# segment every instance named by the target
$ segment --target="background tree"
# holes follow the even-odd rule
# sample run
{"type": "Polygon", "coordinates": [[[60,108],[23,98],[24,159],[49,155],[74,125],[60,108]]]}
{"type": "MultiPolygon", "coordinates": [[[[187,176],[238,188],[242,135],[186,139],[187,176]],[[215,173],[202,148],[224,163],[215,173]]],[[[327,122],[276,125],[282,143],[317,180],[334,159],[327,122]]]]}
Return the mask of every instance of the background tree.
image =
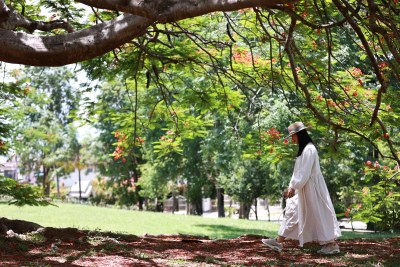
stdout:
{"type": "MultiPolygon", "coordinates": [[[[0,155],[5,156],[9,155],[10,151],[16,153],[13,150],[12,137],[13,139],[13,121],[10,119],[14,113],[14,109],[18,108],[17,100],[27,94],[29,90],[22,90],[14,83],[10,81],[6,81],[3,75],[3,79],[0,85],[0,92],[1,96],[0,107],[0,155]]],[[[0,175],[0,195],[7,200],[9,204],[20,206],[29,205],[43,206],[51,204],[43,196],[43,192],[38,187],[27,184],[22,184],[18,181],[11,178],[0,175]]]]}
{"type": "Polygon", "coordinates": [[[32,181],[36,180],[42,184],[45,195],[49,197],[51,186],[51,178],[56,177],[61,173],[72,172],[69,155],[70,155],[71,143],[65,141],[71,140],[71,136],[76,134],[68,124],[72,121],[70,116],[77,107],[79,99],[79,93],[73,91],[70,79],[74,79],[71,73],[65,69],[60,69],[41,73],[38,74],[39,69],[27,69],[25,73],[19,76],[19,86],[25,89],[26,96],[20,100],[12,116],[13,118],[15,134],[13,140],[16,154],[20,157],[21,172],[27,175],[32,181]]]}

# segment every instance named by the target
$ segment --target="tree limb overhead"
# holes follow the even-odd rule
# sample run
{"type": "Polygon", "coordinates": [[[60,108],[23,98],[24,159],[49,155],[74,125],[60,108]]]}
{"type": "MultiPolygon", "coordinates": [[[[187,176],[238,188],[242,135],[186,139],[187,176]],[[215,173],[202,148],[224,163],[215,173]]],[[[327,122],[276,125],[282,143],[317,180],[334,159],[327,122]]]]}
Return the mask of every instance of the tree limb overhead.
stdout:
{"type": "Polygon", "coordinates": [[[0,60],[12,63],[16,63],[37,66],[59,66],[77,62],[93,58],[103,54],[130,41],[134,38],[142,35],[152,22],[145,18],[136,16],[129,14],[124,14],[113,20],[93,26],[89,28],[64,35],[50,36],[37,36],[20,32],[16,32],[8,30],[0,29],[0,60]]]}
{"type": "Polygon", "coordinates": [[[246,1],[240,0],[160,0],[145,1],[139,0],[132,0],[128,1],[124,0],[76,0],[79,2],[96,8],[114,10],[128,13],[149,18],[157,21],[163,23],[173,22],[206,14],[212,12],[225,12],[238,10],[248,8],[258,7],[271,8],[290,3],[297,2],[292,0],[248,0],[246,1]]]}
{"type": "Polygon", "coordinates": [[[67,22],[55,21],[46,23],[33,21],[25,17],[6,6],[4,1],[0,0],[0,61],[20,64],[40,66],[59,66],[82,61],[93,58],[108,52],[145,33],[147,27],[156,22],[166,23],[203,15],[211,12],[241,10],[245,8],[260,7],[271,8],[295,1],[285,0],[250,0],[246,1],[238,0],[151,0],[148,1],[134,0],[129,1],[123,0],[78,0],[77,2],[96,8],[112,10],[126,13],[116,19],[75,32],[67,22]],[[15,31],[18,26],[32,32],[37,29],[44,31],[49,31],[55,28],[64,28],[69,32],[64,35],[48,36],[34,35],[15,31]]]}

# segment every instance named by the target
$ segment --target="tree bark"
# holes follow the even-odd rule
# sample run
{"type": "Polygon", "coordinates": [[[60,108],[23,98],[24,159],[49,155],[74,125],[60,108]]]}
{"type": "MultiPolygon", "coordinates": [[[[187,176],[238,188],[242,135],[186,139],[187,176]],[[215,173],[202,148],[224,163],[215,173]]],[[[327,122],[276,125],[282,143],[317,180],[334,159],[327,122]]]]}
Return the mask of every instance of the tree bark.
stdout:
{"type": "Polygon", "coordinates": [[[272,8],[281,5],[296,2],[292,0],[271,0],[267,1],[263,0],[249,0],[245,1],[241,0],[153,0],[149,1],[135,0],[128,1],[124,0],[78,0],[78,2],[97,8],[113,10],[132,14],[144,17],[162,23],[175,22],[184,19],[191,18],[214,12],[226,12],[255,7],[272,8]]]}
{"type": "Polygon", "coordinates": [[[9,30],[0,29],[0,61],[36,66],[60,66],[91,59],[106,53],[144,34],[147,28],[152,22],[145,18],[128,14],[124,14],[113,20],[79,31],[64,35],[50,36],[37,36],[20,32],[16,32],[9,30]]]}
{"type": "Polygon", "coordinates": [[[197,197],[190,199],[191,203],[191,207],[190,214],[192,215],[196,215],[200,216],[203,215],[202,198],[201,194],[199,197],[197,197]]]}
{"type": "Polygon", "coordinates": [[[267,211],[268,219],[269,222],[270,220],[270,215],[269,200],[267,199],[265,199],[265,207],[267,211]]]}
{"type": "Polygon", "coordinates": [[[254,200],[254,208],[255,206],[254,211],[256,220],[258,220],[258,214],[257,210],[258,206],[257,199],[256,197],[254,200]]]}
{"type": "Polygon", "coordinates": [[[57,192],[57,196],[60,197],[60,192],[59,177],[57,173],[56,175],[56,180],[57,192]]]}
{"type": "Polygon", "coordinates": [[[20,220],[11,220],[4,217],[3,217],[1,218],[0,219],[0,234],[1,234],[5,235],[8,230],[13,230],[13,232],[20,234],[22,234],[34,231],[42,227],[38,224],[31,222],[20,220]]]}
{"type": "Polygon", "coordinates": [[[48,197],[50,194],[50,182],[48,180],[49,168],[48,168],[43,165],[43,179],[42,183],[44,195],[48,197]]]}
{"type": "MultiPolygon", "coordinates": [[[[117,18],[82,30],[61,35],[49,36],[37,36],[21,32],[15,32],[7,27],[0,25],[0,61],[36,66],[60,66],[79,62],[97,57],[119,47],[144,34],[147,28],[154,23],[166,23],[194,17],[218,11],[232,11],[247,8],[258,7],[271,8],[295,1],[285,0],[251,0],[247,1],[235,0],[185,0],[161,0],[143,1],[133,0],[129,1],[107,0],[103,1],[87,0],[78,1],[93,7],[126,12],[117,18]]],[[[4,5],[4,1],[0,0],[0,4],[3,4],[0,14],[5,26],[9,11],[4,5]]]]}
{"type": "Polygon", "coordinates": [[[218,188],[217,191],[217,203],[218,217],[225,217],[224,199],[224,189],[222,188],[218,188]]]}
{"type": "Polygon", "coordinates": [[[242,202],[240,203],[239,214],[239,219],[249,219],[249,216],[251,207],[251,203],[246,203],[242,202]]]}
{"type": "Polygon", "coordinates": [[[80,203],[82,199],[82,195],[81,180],[81,171],[79,167],[78,169],[78,174],[79,190],[79,201],[80,203]]]}

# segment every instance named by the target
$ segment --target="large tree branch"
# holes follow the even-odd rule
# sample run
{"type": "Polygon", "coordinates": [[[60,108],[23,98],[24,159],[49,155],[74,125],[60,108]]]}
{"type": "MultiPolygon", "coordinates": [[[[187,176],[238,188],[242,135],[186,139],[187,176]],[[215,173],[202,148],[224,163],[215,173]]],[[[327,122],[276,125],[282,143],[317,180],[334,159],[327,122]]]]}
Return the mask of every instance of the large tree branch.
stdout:
{"type": "MultiPolygon", "coordinates": [[[[28,34],[13,32],[14,28],[0,26],[0,61],[20,64],[40,66],[59,66],[82,61],[96,57],[110,51],[143,34],[148,26],[157,21],[164,23],[171,22],[202,15],[217,11],[229,11],[258,6],[269,8],[295,1],[291,0],[250,0],[246,1],[240,0],[151,0],[145,1],[133,0],[129,1],[123,0],[78,0],[78,2],[94,7],[126,12],[126,14],[115,19],[77,32],[55,36],[36,36],[28,34]]],[[[9,9],[4,5],[4,1],[0,0],[0,21],[8,15],[7,21],[11,17],[9,9]]]]}
{"type": "Polygon", "coordinates": [[[113,20],[79,31],[64,35],[50,36],[36,36],[29,34],[0,29],[0,61],[37,66],[59,66],[86,60],[96,57],[124,44],[139,36],[143,35],[147,28],[153,22],[145,18],[136,16],[129,14],[124,14],[113,20]]]}
{"type": "Polygon", "coordinates": [[[1,24],[7,20],[10,15],[11,11],[5,3],[4,1],[0,0],[0,24],[1,24]]]}
{"type": "Polygon", "coordinates": [[[145,17],[162,23],[175,22],[184,19],[198,16],[213,12],[221,11],[225,12],[248,8],[258,7],[271,8],[290,3],[297,2],[297,0],[224,0],[154,0],[150,1],[136,0],[76,0],[79,2],[97,8],[115,10],[145,17]]]}
{"type": "Polygon", "coordinates": [[[48,22],[40,21],[35,21],[27,18],[16,11],[12,8],[7,6],[3,0],[0,0],[0,28],[8,30],[14,30],[19,27],[27,30],[31,33],[37,30],[46,31],[50,31],[54,29],[64,29],[68,32],[73,32],[72,26],[67,22],[59,20],[52,21],[48,22]]]}

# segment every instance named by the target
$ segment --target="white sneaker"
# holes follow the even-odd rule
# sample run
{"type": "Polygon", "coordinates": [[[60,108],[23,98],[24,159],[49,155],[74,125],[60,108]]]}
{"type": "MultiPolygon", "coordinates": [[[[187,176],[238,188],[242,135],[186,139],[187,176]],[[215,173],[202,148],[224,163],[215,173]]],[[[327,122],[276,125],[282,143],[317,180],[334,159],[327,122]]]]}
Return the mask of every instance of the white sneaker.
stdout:
{"type": "Polygon", "coordinates": [[[263,244],[264,244],[275,251],[280,252],[282,251],[283,247],[281,243],[280,243],[275,239],[263,239],[261,240],[263,244]]]}
{"type": "Polygon", "coordinates": [[[322,249],[318,250],[317,252],[321,254],[327,255],[331,255],[340,253],[340,251],[339,246],[335,243],[331,243],[323,246],[322,249]]]}

